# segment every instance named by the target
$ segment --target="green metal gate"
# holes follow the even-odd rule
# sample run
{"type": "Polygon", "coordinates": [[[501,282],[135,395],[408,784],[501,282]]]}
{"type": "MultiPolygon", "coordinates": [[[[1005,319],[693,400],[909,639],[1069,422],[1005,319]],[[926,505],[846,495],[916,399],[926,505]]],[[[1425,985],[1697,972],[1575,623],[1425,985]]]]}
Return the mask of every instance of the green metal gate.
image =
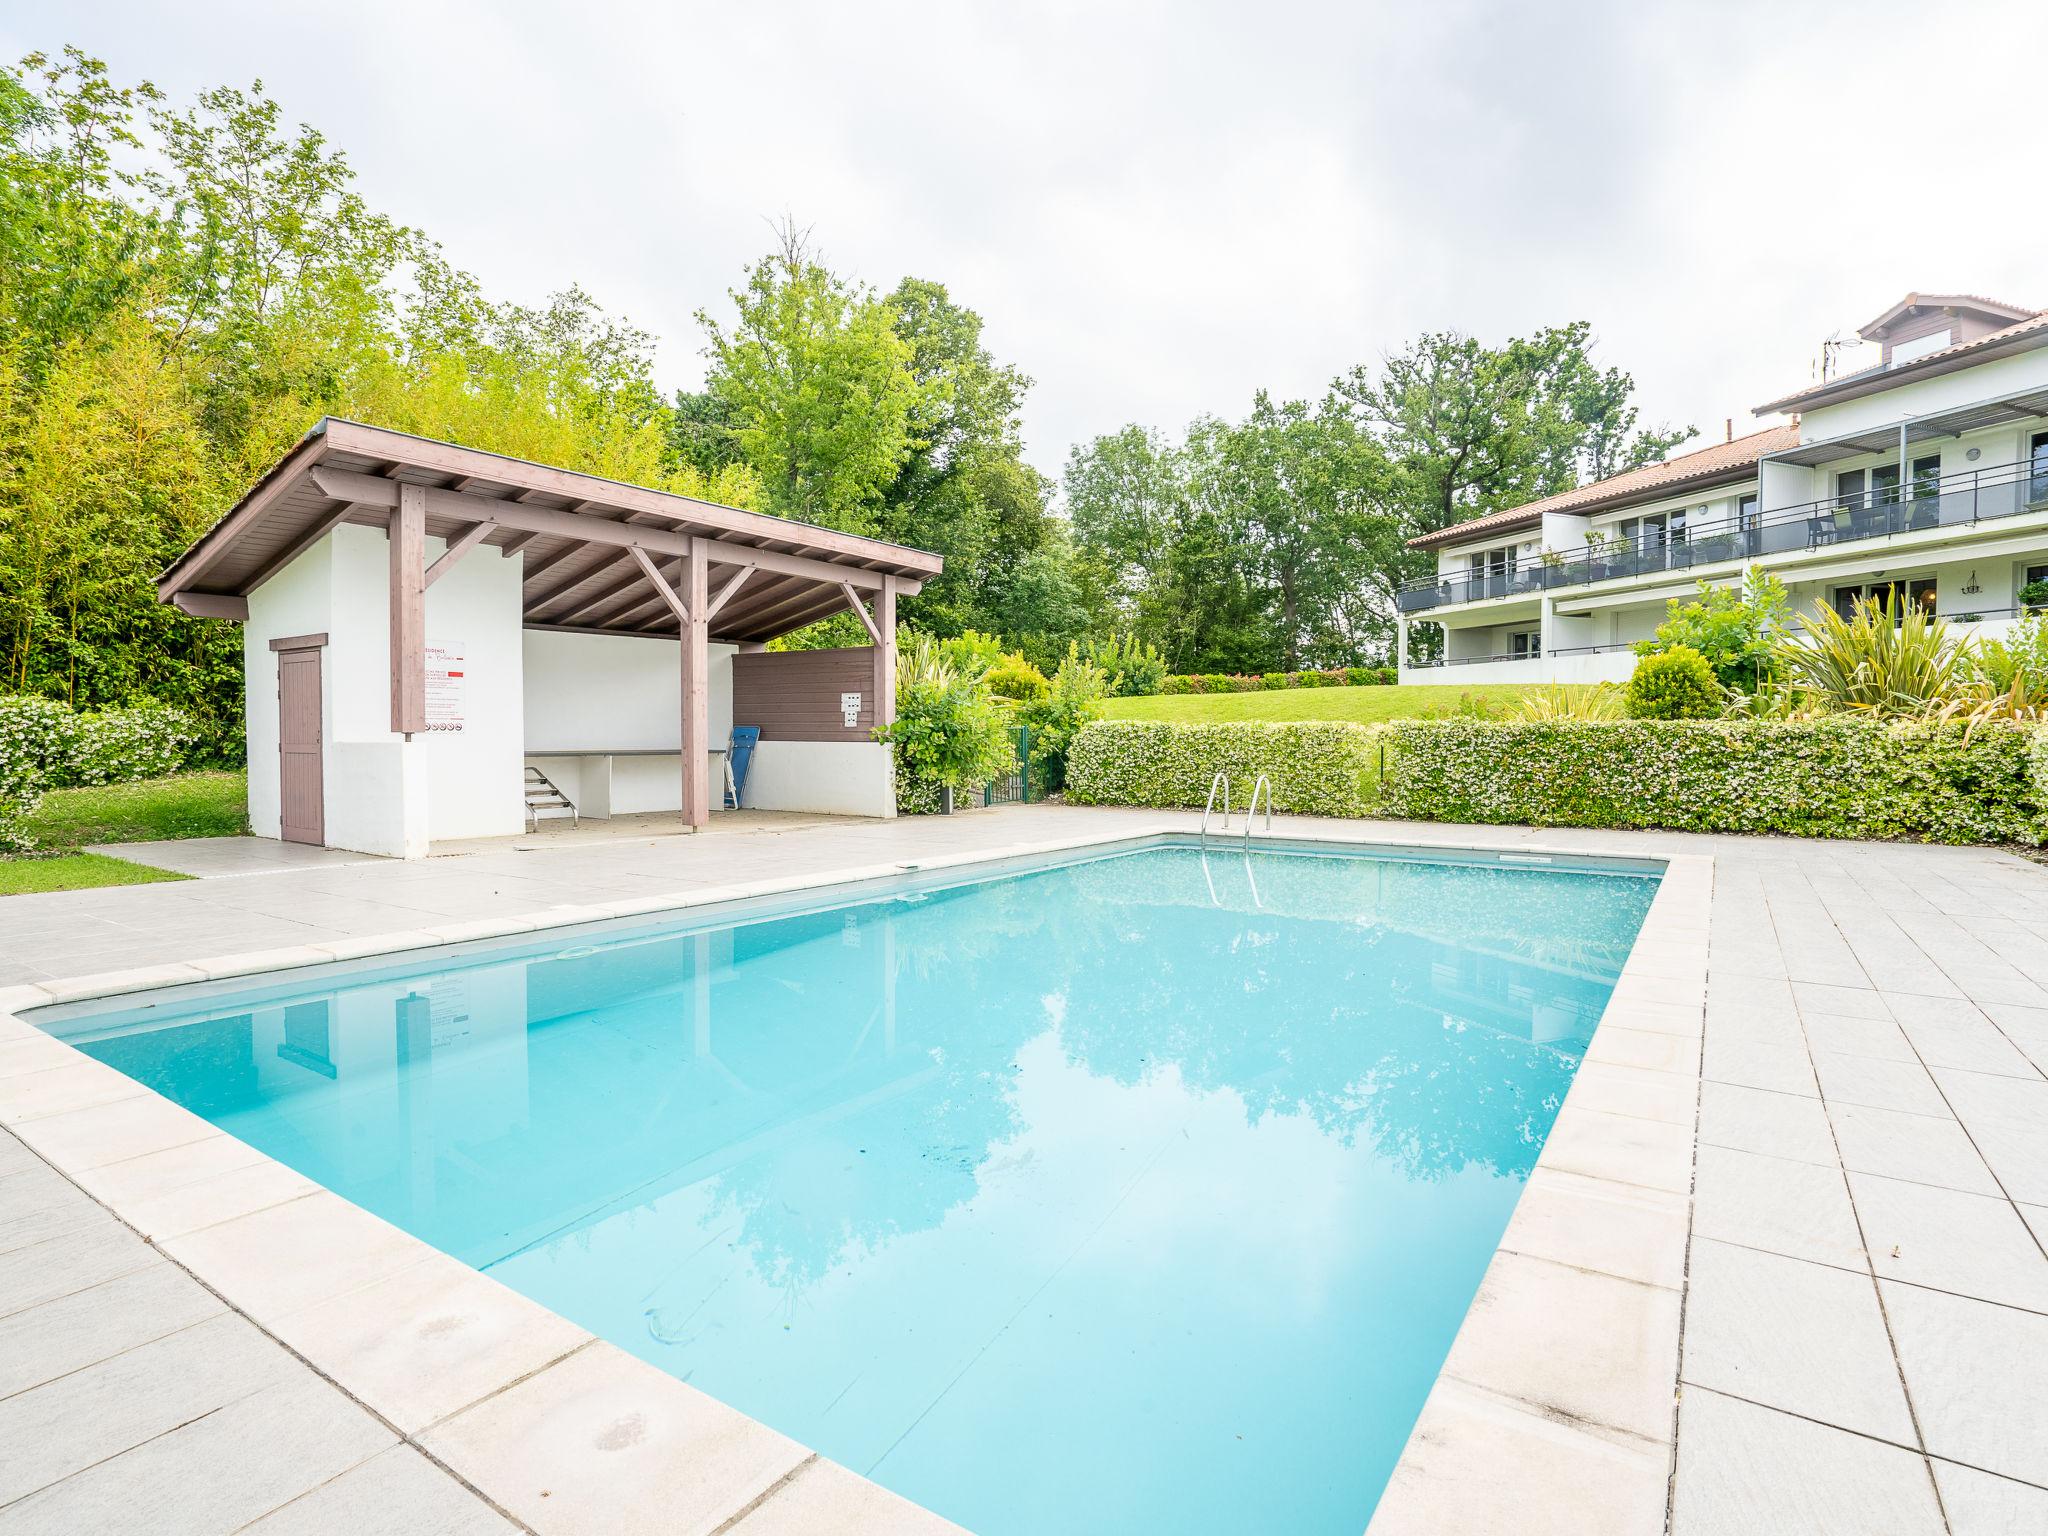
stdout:
{"type": "Polygon", "coordinates": [[[1030,727],[1017,727],[1013,732],[1016,755],[1015,764],[1009,773],[992,781],[984,790],[984,804],[1029,803],[1032,799],[1029,769],[1030,755],[1030,727]]]}

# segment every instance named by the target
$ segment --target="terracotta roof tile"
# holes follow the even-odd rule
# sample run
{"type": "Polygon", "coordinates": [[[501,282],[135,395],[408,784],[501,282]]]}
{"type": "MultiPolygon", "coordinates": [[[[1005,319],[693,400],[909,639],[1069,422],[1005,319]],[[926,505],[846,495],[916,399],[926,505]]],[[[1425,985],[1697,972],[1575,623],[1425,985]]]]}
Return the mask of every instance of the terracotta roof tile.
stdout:
{"type": "Polygon", "coordinates": [[[1432,548],[1485,534],[1539,525],[1544,512],[1581,511],[1647,499],[1697,483],[1736,478],[1766,456],[1798,445],[1799,433],[1796,424],[1770,428],[1634,469],[1538,501],[1511,508],[1409,540],[1411,548],[1432,548]]]}

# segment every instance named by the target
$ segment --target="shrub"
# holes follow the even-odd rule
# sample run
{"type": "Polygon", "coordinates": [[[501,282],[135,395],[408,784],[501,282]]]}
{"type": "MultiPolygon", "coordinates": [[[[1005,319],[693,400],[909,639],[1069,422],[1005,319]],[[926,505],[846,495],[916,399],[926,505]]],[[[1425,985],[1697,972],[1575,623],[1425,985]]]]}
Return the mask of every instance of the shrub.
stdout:
{"type": "Polygon", "coordinates": [[[52,774],[52,783],[68,786],[103,785],[168,775],[182,768],[201,735],[197,720],[172,706],[152,705],[76,716],[63,765],[52,774]]]}
{"type": "Polygon", "coordinates": [[[1950,634],[1947,625],[1914,602],[1899,606],[1890,594],[1882,604],[1859,600],[1848,620],[1826,604],[1817,604],[1806,622],[1806,640],[1780,639],[1773,656],[1784,680],[1810,694],[1826,708],[1883,717],[1912,718],[1923,716],[1965,692],[1978,673],[1970,645],[1950,634]]]}
{"type": "Polygon", "coordinates": [[[1769,671],[1775,640],[1783,630],[1787,600],[1784,585],[1775,575],[1753,569],[1745,573],[1740,587],[1716,587],[1701,580],[1697,597],[1685,604],[1674,598],[1667,605],[1667,618],[1655,629],[1655,639],[1639,642],[1634,649],[1640,657],[1686,647],[1701,653],[1724,688],[1754,694],[1769,671]]]}
{"type": "Polygon", "coordinates": [[[1135,636],[1113,633],[1104,640],[1089,640],[1080,649],[1081,658],[1100,668],[1108,679],[1110,697],[1148,696],[1165,691],[1168,671],[1166,660],[1158,650],[1135,636]]]}
{"type": "Polygon", "coordinates": [[[1872,838],[1913,838],[1939,842],[2040,841],[2048,803],[2048,746],[2035,728],[2007,723],[1965,727],[1831,716],[1807,720],[1502,723],[1459,721],[1385,723],[1388,772],[1381,792],[1385,814],[1431,820],[1872,838]]]}
{"type": "Polygon", "coordinates": [[[1260,773],[1268,775],[1277,812],[1353,817],[1369,812],[1377,771],[1379,735],[1374,727],[1338,722],[1237,722],[1206,724],[1105,720],[1086,725],[1075,737],[1067,758],[1067,796],[1076,803],[1179,807],[1202,807],[1216,772],[1228,774],[1234,805],[1243,808],[1260,773]]]}
{"type": "Polygon", "coordinates": [[[913,813],[937,808],[940,788],[961,792],[982,786],[1013,767],[1015,751],[1009,712],[996,702],[974,651],[957,652],[925,635],[914,635],[899,653],[896,687],[897,720],[875,732],[876,739],[890,743],[895,750],[898,809],[913,813]]]}
{"type": "Polygon", "coordinates": [[[1070,745],[1078,732],[1101,714],[1103,700],[1108,696],[1109,679],[1101,668],[1082,658],[1076,647],[1070,646],[1067,656],[1056,670],[1044,699],[1024,706],[1019,716],[1031,730],[1031,763],[1040,786],[1049,793],[1065,788],[1070,745]]]}
{"type": "Polygon", "coordinates": [[[1527,721],[1611,720],[1624,718],[1627,713],[1623,691],[1611,683],[1562,684],[1534,691],[1524,696],[1511,712],[1511,718],[1527,721]]]}
{"type": "Polygon", "coordinates": [[[986,675],[987,685],[994,695],[1028,704],[1048,698],[1051,688],[1045,674],[1019,654],[1010,653],[999,656],[986,675]]]}
{"type": "Polygon", "coordinates": [[[2048,581],[2031,581],[2022,585],[2016,594],[2019,605],[2030,614],[2048,607],[2048,581]]]}
{"type": "Polygon", "coordinates": [[[69,711],[51,701],[29,697],[0,697],[0,853],[29,851],[35,845],[25,826],[39,805],[47,782],[46,763],[56,728],[52,720],[69,718],[69,711]]]}
{"type": "Polygon", "coordinates": [[[1705,657],[1690,647],[1681,645],[1641,657],[1626,688],[1627,711],[1636,718],[1654,720],[1708,719],[1721,713],[1725,692],[1705,657]]]}

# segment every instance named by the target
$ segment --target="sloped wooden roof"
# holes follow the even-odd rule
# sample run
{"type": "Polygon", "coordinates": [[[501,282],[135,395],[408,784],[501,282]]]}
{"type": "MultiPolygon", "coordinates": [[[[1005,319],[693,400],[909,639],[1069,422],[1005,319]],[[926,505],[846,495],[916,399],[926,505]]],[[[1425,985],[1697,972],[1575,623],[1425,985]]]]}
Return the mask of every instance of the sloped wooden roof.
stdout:
{"type": "Polygon", "coordinates": [[[225,611],[219,605],[247,595],[333,528],[347,522],[385,528],[400,484],[425,486],[427,532],[450,542],[520,551],[524,556],[523,615],[527,627],[632,635],[674,635],[680,626],[672,607],[646,578],[643,555],[673,582],[693,539],[704,541],[714,592],[738,583],[715,609],[714,639],[764,641],[849,607],[849,590],[866,596],[891,578],[899,595],[912,595],[943,567],[941,558],[929,552],[339,419],[327,417],[159,577],[159,599],[195,611],[225,611]]]}

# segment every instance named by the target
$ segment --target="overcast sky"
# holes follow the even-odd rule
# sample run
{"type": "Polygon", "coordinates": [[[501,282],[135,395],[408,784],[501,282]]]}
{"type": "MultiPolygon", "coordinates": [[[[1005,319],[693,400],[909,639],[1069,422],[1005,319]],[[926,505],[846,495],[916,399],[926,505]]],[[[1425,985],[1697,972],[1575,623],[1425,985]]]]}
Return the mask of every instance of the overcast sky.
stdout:
{"type": "Polygon", "coordinates": [[[1256,387],[1313,396],[1336,371],[1383,356],[1423,329],[1456,328],[1492,341],[1580,317],[1592,323],[1603,359],[1633,371],[1649,418],[1746,430],[1751,406],[1806,383],[1822,339],[1870,319],[1908,290],[1963,291],[2048,307],[2048,169],[2035,78],[2048,27],[2040,0],[1687,5],[1598,0],[1159,4],[667,4],[566,0],[463,6],[416,0],[332,3],[0,0],[0,38],[11,57],[73,41],[182,100],[207,85],[255,80],[348,152],[370,204],[428,231],[496,296],[531,301],[575,281],[656,335],[665,388],[702,380],[697,308],[715,308],[785,211],[808,226],[834,266],[885,288],[907,273],[939,280],[987,319],[990,346],[1036,379],[1025,416],[1029,458],[1056,473],[1072,443],[1134,421],[1175,430],[1200,412],[1241,414],[1256,387]]]}

